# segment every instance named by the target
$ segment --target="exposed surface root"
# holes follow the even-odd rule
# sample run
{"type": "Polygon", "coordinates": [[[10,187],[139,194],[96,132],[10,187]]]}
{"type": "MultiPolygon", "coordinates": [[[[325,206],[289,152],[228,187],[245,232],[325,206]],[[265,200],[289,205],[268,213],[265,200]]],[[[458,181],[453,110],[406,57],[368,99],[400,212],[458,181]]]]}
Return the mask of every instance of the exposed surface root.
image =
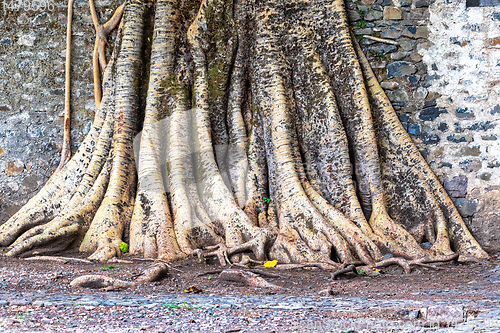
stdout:
{"type": "Polygon", "coordinates": [[[76,278],[70,283],[70,287],[75,287],[95,289],[108,288],[129,288],[138,284],[157,281],[163,279],[168,273],[168,266],[163,263],[156,263],[145,269],[134,282],[126,281],[101,275],[86,275],[76,278]]]}
{"type": "Polygon", "coordinates": [[[394,265],[398,265],[404,270],[405,274],[411,274],[411,265],[418,265],[418,266],[436,269],[440,269],[439,267],[428,265],[428,263],[441,262],[446,262],[458,259],[458,254],[452,254],[454,255],[428,257],[410,260],[398,257],[393,258],[389,258],[373,264],[360,266],[357,271],[355,265],[350,265],[344,268],[339,270],[332,274],[332,279],[336,279],[340,275],[352,272],[357,273],[363,271],[364,273],[369,272],[376,268],[380,268],[389,266],[394,265]]]}
{"type": "Polygon", "coordinates": [[[76,258],[64,257],[44,256],[34,256],[36,257],[32,257],[24,258],[24,260],[37,261],[52,261],[65,263],[70,262],[72,262],[91,263],[91,261],[89,260],[76,258]]]}
{"type": "Polygon", "coordinates": [[[219,280],[224,281],[231,281],[243,283],[245,285],[258,288],[262,288],[281,289],[281,287],[275,285],[268,282],[253,272],[234,269],[227,269],[223,271],[219,276],[219,280]]]}
{"type": "Polygon", "coordinates": [[[141,274],[137,279],[137,283],[158,281],[164,278],[168,273],[168,266],[164,263],[155,263],[142,272],[141,274]]]}
{"type": "Polygon", "coordinates": [[[338,270],[332,274],[332,280],[334,280],[339,276],[347,273],[354,272],[352,273],[357,273],[355,266],[356,265],[349,265],[346,267],[338,270]]]}
{"type": "Polygon", "coordinates": [[[107,277],[102,275],[85,275],[79,277],[70,282],[70,287],[88,288],[93,289],[98,289],[110,287],[119,288],[131,288],[134,284],[133,282],[129,282],[114,278],[107,277]]]}

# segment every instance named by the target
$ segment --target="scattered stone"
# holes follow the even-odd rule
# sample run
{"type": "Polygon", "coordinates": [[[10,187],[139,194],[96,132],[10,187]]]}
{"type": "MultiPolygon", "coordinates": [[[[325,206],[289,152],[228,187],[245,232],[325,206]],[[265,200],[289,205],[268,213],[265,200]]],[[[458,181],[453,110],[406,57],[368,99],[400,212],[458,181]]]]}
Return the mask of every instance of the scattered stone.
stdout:
{"type": "Polygon", "coordinates": [[[492,174],[490,172],[487,172],[480,174],[479,177],[481,180],[488,181],[491,179],[492,174]]]}
{"type": "Polygon", "coordinates": [[[18,40],[17,44],[30,47],[33,46],[36,39],[36,37],[32,35],[22,35],[18,40]]]}
{"type": "Polygon", "coordinates": [[[7,168],[5,171],[6,175],[10,177],[12,177],[20,175],[24,170],[24,165],[20,160],[16,159],[8,162],[7,163],[7,168]]]}
{"type": "Polygon", "coordinates": [[[7,38],[9,37],[0,39],[0,45],[11,45],[12,43],[12,42],[11,38],[7,38]]]}
{"type": "Polygon", "coordinates": [[[411,319],[417,319],[419,316],[420,312],[419,310],[416,310],[409,312],[408,317],[411,319]]]}
{"type": "Polygon", "coordinates": [[[430,323],[436,324],[439,326],[453,326],[464,321],[464,310],[463,305],[437,305],[428,307],[423,313],[425,313],[425,319],[430,323]]]}
{"type": "Polygon", "coordinates": [[[29,300],[25,299],[15,299],[11,301],[10,300],[10,305],[13,306],[18,306],[27,305],[31,303],[29,300]]]}

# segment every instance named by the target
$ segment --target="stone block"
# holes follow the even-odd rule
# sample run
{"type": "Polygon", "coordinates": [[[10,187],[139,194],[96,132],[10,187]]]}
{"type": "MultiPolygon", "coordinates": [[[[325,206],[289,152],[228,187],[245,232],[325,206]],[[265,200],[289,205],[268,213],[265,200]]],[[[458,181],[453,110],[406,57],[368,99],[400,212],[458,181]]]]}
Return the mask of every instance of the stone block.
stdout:
{"type": "Polygon", "coordinates": [[[405,90],[400,89],[396,89],[396,90],[388,92],[387,95],[390,101],[393,102],[397,102],[404,103],[409,101],[409,99],[408,95],[405,90]]]}
{"type": "Polygon", "coordinates": [[[402,14],[400,9],[396,7],[388,6],[384,8],[383,16],[384,20],[401,20],[402,18],[402,14]]]}
{"type": "Polygon", "coordinates": [[[413,74],[417,72],[417,70],[416,66],[408,62],[402,61],[397,61],[392,63],[387,66],[387,78],[390,79],[396,77],[400,77],[409,75],[413,74]]]}
{"type": "Polygon", "coordinates": [[[464,156],[479,156],[480,154],[480,148],[478,147],[463,147],[462,149],[461,147],[460,153],[464,156]]]}
{"type": "Polygon", "coordinates": [[[476,213],[479,202],[479,200],[470,198],[459,198],[455,200],[455,204],[459,212],[462,217],[469,217],[475,214],[476,213]]]}
{"type": "Polygon", "coordinates": [[[473,217],[466,222],[469,229],[473,235],[483,248],[485,250],[491,253],[495,253],[500,251],[500,216],[499,212],[500,202],[500,191],[496,190],[492,190],[477,197],[479,204],[473,217]]]}
{"type": "Polygon", "coordinates": [[[399,84],[398,82],[390,81],[384,81],[381,83],[381,87],[386,90],[394,90],[399,88],[399,84]]]}
{"type": "Polygon", "coordinates": [[[426,98],[428,94],[428,90],[426,88],[420,87],[414,91],[413,96],[415,99],[422,100],[426,98]]]}
{"type": "Polygon", "coordinates": [[[421,38],[427,38],[429,35],[429,31],[428,27],[424,26],[408,26],[403,32],[404,36],[416,39],[421,38]]]}
{"type": "Polygon", "coordinates": [[[402,30],[395,27],[391,26],[387,28],[382,30],[382,37],[385,38],[392,39],[396,39],[400,37],[402,33],[401,31],[402,30]]]}
{"type": "Polygon", "coordinates": [[[364,17],[364,19],[367,21],[374,21],[379,20],[382,18],[383,14],[382,12],[374,10],[370,10],[364,17]]]}
{"type": "Polygon", "coordinates": [[[419,114],[419,119],[423,121],[432,121],[438,118],[441,114],[446,113],[448,112],[445,108],[441,108],[436,106],[431,106],[433,107],[424,108],[419,114]]]}
{"type": "Polygon", "coordinates": [[[465,176],[462,175],[454,177],[451,180],[445,179],[443,184],[444,188],[450,197],[457,198],[462,198],[466,196],[467,192],[468,182],[468,178],[465,176]]]}
{"type": "Polygon", "coordinates": [[[453,326],[464,321],[464,310],[463,305],[437,305],[422,309],[421,308],[420,312],[423,318],[425,318],[428,323],[432,324],[432,326],[453,326]]]}
{"type": "Polygon", "coordinates": [[[440,142],[440,138],[439,134],[423,134],[421,137],[422,142],[427,145],[435,145],[439,143],[440,142]]]}

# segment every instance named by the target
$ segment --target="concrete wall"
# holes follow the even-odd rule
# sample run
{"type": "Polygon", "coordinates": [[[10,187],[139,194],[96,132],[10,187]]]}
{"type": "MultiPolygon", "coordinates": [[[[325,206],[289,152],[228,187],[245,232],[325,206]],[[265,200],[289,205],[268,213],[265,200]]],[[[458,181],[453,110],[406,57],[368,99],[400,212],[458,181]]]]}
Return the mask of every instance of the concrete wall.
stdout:
{"type": "MultiPolygon", "coordinates": [[[[415,142],[454,200],[472,231],[488,251],[500,251],[500,162],[499,133],[500,103],[499,97],[500,63],[500,6],[465,9],[465,0],[362,0],[346,1],[355,32],[368,55],[381,83],[415,142]],[[398,45],[379,43],[363,37],[363,34],[395,41],[398,45]]],[[[53,3],[53,7],[43,10],[32,8],[15,10],[4,5],[11,0],[0,0],[0,42],[0,224],[4,221],[38,191],[58,165],[62,136],[62,122],[64,99],[64,69],[66,14],[65,2],[53,3]]],[[[91,58],[94,37],[87,0],[77,0],[75,4],[72,71],[73,111],[72,135],[75,149],[87,132],[94,113],[91,58]]],[[[96,3],[103,22],[118,5],[118,0],[105,0],[96,3]]]]}

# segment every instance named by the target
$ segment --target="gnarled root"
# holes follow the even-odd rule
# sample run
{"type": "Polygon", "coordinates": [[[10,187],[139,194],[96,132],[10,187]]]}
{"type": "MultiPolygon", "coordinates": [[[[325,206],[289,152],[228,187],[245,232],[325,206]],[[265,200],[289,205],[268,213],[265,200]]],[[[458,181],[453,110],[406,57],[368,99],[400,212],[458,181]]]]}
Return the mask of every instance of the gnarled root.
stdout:
{"type": "Polygon", "coordinates": [[[446,262],[458,259],[458,254],[451,254],[453,255],[441,256],[431,256],[410,260],[399,257],[385,259],[379,262],[374,263],[370,265],[359,266],[357,271],[355,265],[350,265],[337,271],[332,275],[332,280],[343,274],[352,272],[357,273],[362,272],[366,273],[371,271],[376,268],[380,268],[389,266],[394,265],[398,265],[403,268],[405,274],[411,274],[411,265],[416,265],[429,268],[438,269],[437,267],[428,264],[428,263],[441,262],[446,262]]]}
{"type": "Polygon", "coordinates": [[[234,269],[227,269],[222,271],[219,276],[219,280],[224,281],[231,281],[243,283],[245,285],[258,288],[282,289],[282,287],[272,284],[268,282],[264,279],[253,272],[234,269]]]}
{"type": "Polygon", "coordinates": [[[75,287],[96,289],[107,288],[113,288],[117,289],[122,288],[129,288],[141,283],[144,283],[158,281],[164,278],[168,273],[168,266],[163,263],[155,263],[144,270],[134,282],[131,282],[109,277],[102,275],[86,275],[78,277],[71,281],[70,287],[75,287]]]}

